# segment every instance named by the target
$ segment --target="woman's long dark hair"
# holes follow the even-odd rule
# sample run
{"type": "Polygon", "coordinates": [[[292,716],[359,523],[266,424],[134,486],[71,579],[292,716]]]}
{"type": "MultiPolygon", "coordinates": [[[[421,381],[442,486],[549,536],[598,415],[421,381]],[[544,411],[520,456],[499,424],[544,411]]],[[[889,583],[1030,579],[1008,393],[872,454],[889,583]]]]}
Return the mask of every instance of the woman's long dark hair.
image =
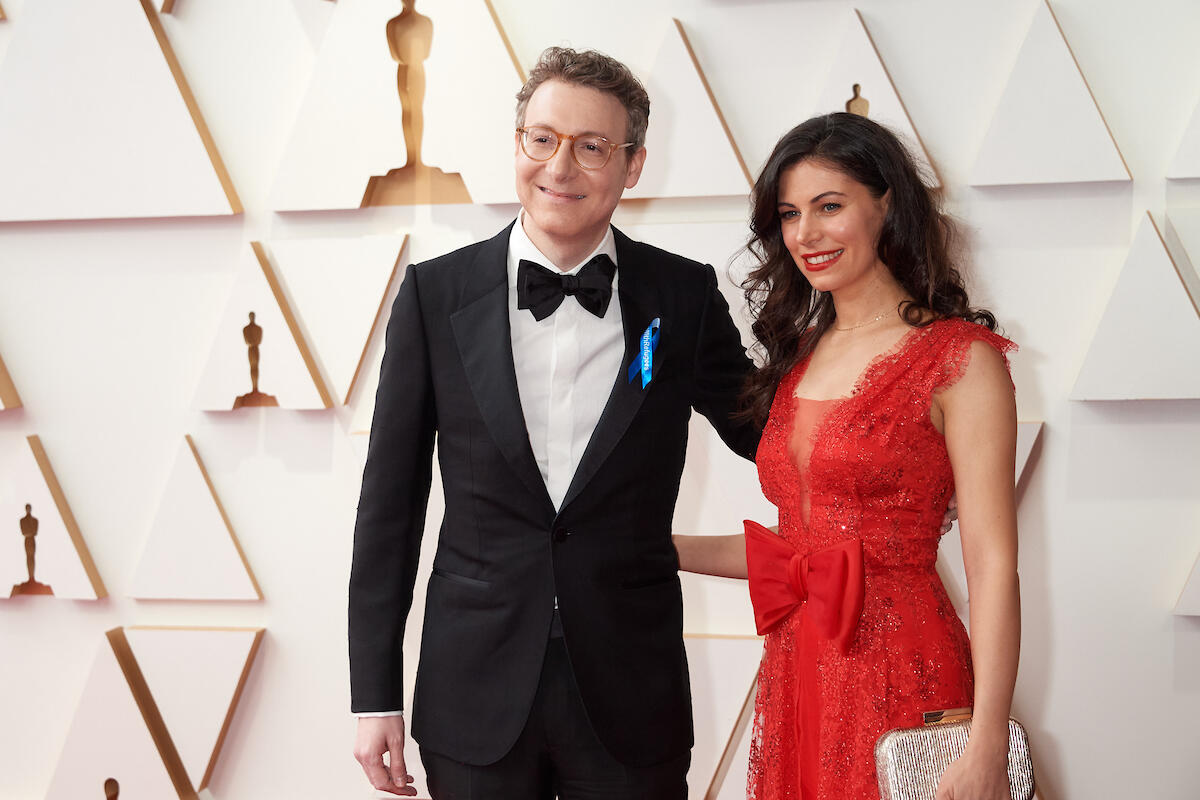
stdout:
{"type": "Polygon", "coordinates": [[[951,259],[958,235],[955,224],[940,208],[933,191],[924,184],[910,154],[896,136],[886,128],[862,116],[840,112],[812,118],[788,132],[777,142],[752,191],[751,237],[747,248],[759,263],[742,284],[754,321],[752,328],[763,365],[748,380],[741,399],[742,413],[764,425],[779,381],[810,352],[836,318],[831,296],[813,289],[784,244],[777,206],[781,177],[790,167],[804,160],[814,160],[838,170],[865,186],[876,199],[891,192],[877,247],[877,255],[912,300],[898,310],[909,325],[923,326],[938,318],[959,317],[995,329],[995,319],[989,311],[971,308],[963,282],[951,259]]]}

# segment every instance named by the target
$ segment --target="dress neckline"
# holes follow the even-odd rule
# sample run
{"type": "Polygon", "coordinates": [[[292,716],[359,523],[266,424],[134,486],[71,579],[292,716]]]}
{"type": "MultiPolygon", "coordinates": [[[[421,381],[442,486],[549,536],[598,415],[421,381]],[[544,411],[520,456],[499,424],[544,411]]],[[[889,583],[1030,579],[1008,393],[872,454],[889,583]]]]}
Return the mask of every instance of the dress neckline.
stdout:
{"type": "Polygon", "coordinates": [[[929,330],[941,320],[936,320],[930,324],[920,327],[911,327],[891,346],[872,357],[862,369],[852,385],[849,394],[828,398],[813,398],[797,395],[795,392],[807,371],[811,357],[811,353],[795,366],[790,397],[796,401],[823,402],[845,401],[859,396],[863,390],[866,382],[873,372],[885,362],[899,356],[914,342],[920,332],[929,330]]]}

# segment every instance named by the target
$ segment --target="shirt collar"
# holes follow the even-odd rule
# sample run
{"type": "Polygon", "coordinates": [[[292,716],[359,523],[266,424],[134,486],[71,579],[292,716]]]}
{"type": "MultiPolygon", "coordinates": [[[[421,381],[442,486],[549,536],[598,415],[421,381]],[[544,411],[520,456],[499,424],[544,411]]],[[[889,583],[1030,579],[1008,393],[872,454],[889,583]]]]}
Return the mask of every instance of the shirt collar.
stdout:
{"type": "MultiPolygon", "coordinates": [[[[539,251],[522,227],[525,213],[521,208],[510,235],[507,262],[509,289],[517,287],[517,271],[520,260],[526,259],[545,266],[549,269],[554,269],[552,261],[539,251]]],[[[606,254],[617,264],[617,254],[613,230],[610,224],[598,246],[581,261],[563,274],[577,274],[585,264],[598,254],[606,254]]],[[[615,291],[617,279],[614,275],[613,286],[615,291]]]]}

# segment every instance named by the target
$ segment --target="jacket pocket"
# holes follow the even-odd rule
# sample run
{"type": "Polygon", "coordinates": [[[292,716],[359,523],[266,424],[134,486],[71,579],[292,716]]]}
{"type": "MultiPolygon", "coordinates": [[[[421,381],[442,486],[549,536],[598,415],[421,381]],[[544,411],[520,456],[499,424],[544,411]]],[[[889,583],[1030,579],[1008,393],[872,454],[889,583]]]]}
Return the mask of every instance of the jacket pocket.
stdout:
{"type": "Polygon", "coordinates": [[[622,580],[619,584],[622,589],[640,589],[653,587],[677,581],[679,575],[675,572],[666,574],[639,576],[622,580]]]}
{"type": "Polygon", "coordinates": [[[491,588],[491,582],[475,578],[459,575],[454,573],[448,572],[441,568],[435,566],[432,570],[433,574],[448,581],[462,585],[477,588],[491,588]]]}

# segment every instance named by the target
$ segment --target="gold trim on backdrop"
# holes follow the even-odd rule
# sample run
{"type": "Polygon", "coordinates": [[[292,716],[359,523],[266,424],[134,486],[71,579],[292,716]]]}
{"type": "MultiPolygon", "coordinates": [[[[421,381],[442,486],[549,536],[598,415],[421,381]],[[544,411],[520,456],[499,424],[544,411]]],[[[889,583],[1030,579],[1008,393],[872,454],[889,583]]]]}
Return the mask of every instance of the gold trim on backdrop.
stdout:
{"type": "Polygon", "coordinates": [[[522,84],[526,83],[528,79],[527,74],[522,67],[504,27],[494,7],[492,0],[484,0],[492,19],[517,73],[521,80],[522,84]]]}
{"type": "Polygon", "coordinates": [[[705,90],[732,149],[750,187],[754,186],[754,179],[748,167],[710,85],[682,24],[678,18],[672,18],[689,56],[705,90]]]}
{"type": "Polygon", "coordinates": [[[9,373],[3,361],[2,357],[0,357],[0,407],[7,409],[21,408],[23,404],[9,373]]]}
{"type": "Polygon", "coordinates": [[[349,405],[350,399],[353,395],[361,373],[364,367],[370,345],[374,338],[384,313],[389,292],[394,283],[400,268],[402,259],[409,242],[409,235],[405,234],[397,253],[397,257],[381,298],[377,311],[373,320],[367,337],[363,345],[363,349],[348,387],[342,405],[349,405]]]}
{"type": "Polygon", "coordinates": [[[856,8],[854,12],[859,23],[862,27],[893,92],[914,134],[921,149],[927,158],[929,166],[933,173],[937,185],[941,187],[945,185],[932,156],[921,138],[920,134],[909,113],[901,95],[897,88],[884,59],[881,54],[860,10],[856,8]]]}
{"type": "Polygon", "coordinates": [[[1128,178],[1132,181],[1132,176],[1125,158],[1099,105],[1083,71],[1080,66],[1071,46],[1051,5],[1047,0],[1043,1],[1057,29],[1059,34],[1071,57],[1073,63],[1103,123],[1113,145],[1121,161],[1128,178]]]}
{"type": "Polygon", "coordinates": [[[259,584],[221,501],[205,465],[191,436],[187,434],[185,439],[205,482],[214,503],[225,525],[237,553],[244,567],[259,600],[264,598],[259,584]]]}
{"type": "MultiPolygon", "coordinates": [[[[152,692],[141,673],[125,635],[126,630],[211,632],[251,632],[255,634],[214,746],[202,778],[188,797],[195,797],[197,792],[207,788],[224,744],[230,725],[235,714],[266,629],[259,627],[212,626],[197,627],[190,626],[129,626],[125,628],[117,628],[107,633],[111,643],[117,637],[121,644],[113,643],[114,653],[120,646],[137,671],[138,688],[134,689],[134,682],[129,682],[141,709],[142,703],[137,694],[139,690],[145,691],[149,703],[153,704],[156,718],[162,725],[162,734],[168,741],[172,741],[152,696],[152,692]]],[[[179,759],[179,766],[188,782],[188,789],[193,790],[176,749],[173,754],[179,759]]],[[[122,656],[118,654],[118,661],[125,673],[125,664],[122,660],[122,656]]],[[[143,717],[148,727],[152,724],[150,720],[143,711],[143,717]]]]}
{"type": "MultiPolygon", "coordinates": [[[[147,19],[175,81],[212,164],[213,168],[224,191],[233,214],[241,214],[244,210],[231,178],[195,98],[151,0],[140,0],[147,19]]],[[[173,8],[174,0],[166,0],[163,6],[173,8]]]]}
{"type": "MultiPolygon", "coordinates": [[[[1150,222],[1181,283],[1184,292],[1191,303],[1198,316],[1200,316],[1200,305],[1189,289],[1188,282],[1183,272],[1183,268],[1168,245],[1157,222],[1148,210],[1146,215],[1150,222]]],[[[1180,260],[1184,260],[1193,271],[1195,271],[1185,250],[1181,247],[1180,260]]]]}
{"type": "MultiPolygon", "coordinates": [[[[723,748],[722,753],[704,795],[704,800],[717,800],[742,740],[753,717],[757,687],[758,673],[756,669],[737,718],[723,748]]],[[[762,641],[764,637],[754,634],[701,634],[684,632],[683,639],[753,640],[762,641]]]]}
{"type": "Polygon", "coordinates": [[[97,599],[107,598],[107,591],[58,480],[39,437],[31,434],[27,440],[70,538],[95,594],[97,599]]]}
{"type": "Polygon", "coordinates": [[[254,639],[248,653],[225,717],[213,749],[211,757],[197,789],[202,790],[207,788],[218,760],[234,715],[238,706],[250,672],[261,644],[264,634],[264,628],[257,628],[254,639]]]}
{"type": "Polygon", "coordinates": [[[738,717],[733,729],[730,734],[704,797],[704,800],[717,800],[742,740],[750,725],[754,712],[757,687],[757,672],[748,690],[738,717]]]}
{"type": "Polygon", "coordinates": [[[106,632],[106,636],[157,750],[164,767],[180,800],[195,800],[197,794],[191,785],[178,751],[166,727],[162,716],[129,644],[123,628],[117,627],[106,632]]]}
{"type": "Polygon", "coordinates": [[[334,400],[319,370],[311,349],[304,336],[296,316],[292,309],[282,285],[261,242],[252,240],[251,246],[258,261],[308,370],[325,408],[334,408],[334,400]]]}

